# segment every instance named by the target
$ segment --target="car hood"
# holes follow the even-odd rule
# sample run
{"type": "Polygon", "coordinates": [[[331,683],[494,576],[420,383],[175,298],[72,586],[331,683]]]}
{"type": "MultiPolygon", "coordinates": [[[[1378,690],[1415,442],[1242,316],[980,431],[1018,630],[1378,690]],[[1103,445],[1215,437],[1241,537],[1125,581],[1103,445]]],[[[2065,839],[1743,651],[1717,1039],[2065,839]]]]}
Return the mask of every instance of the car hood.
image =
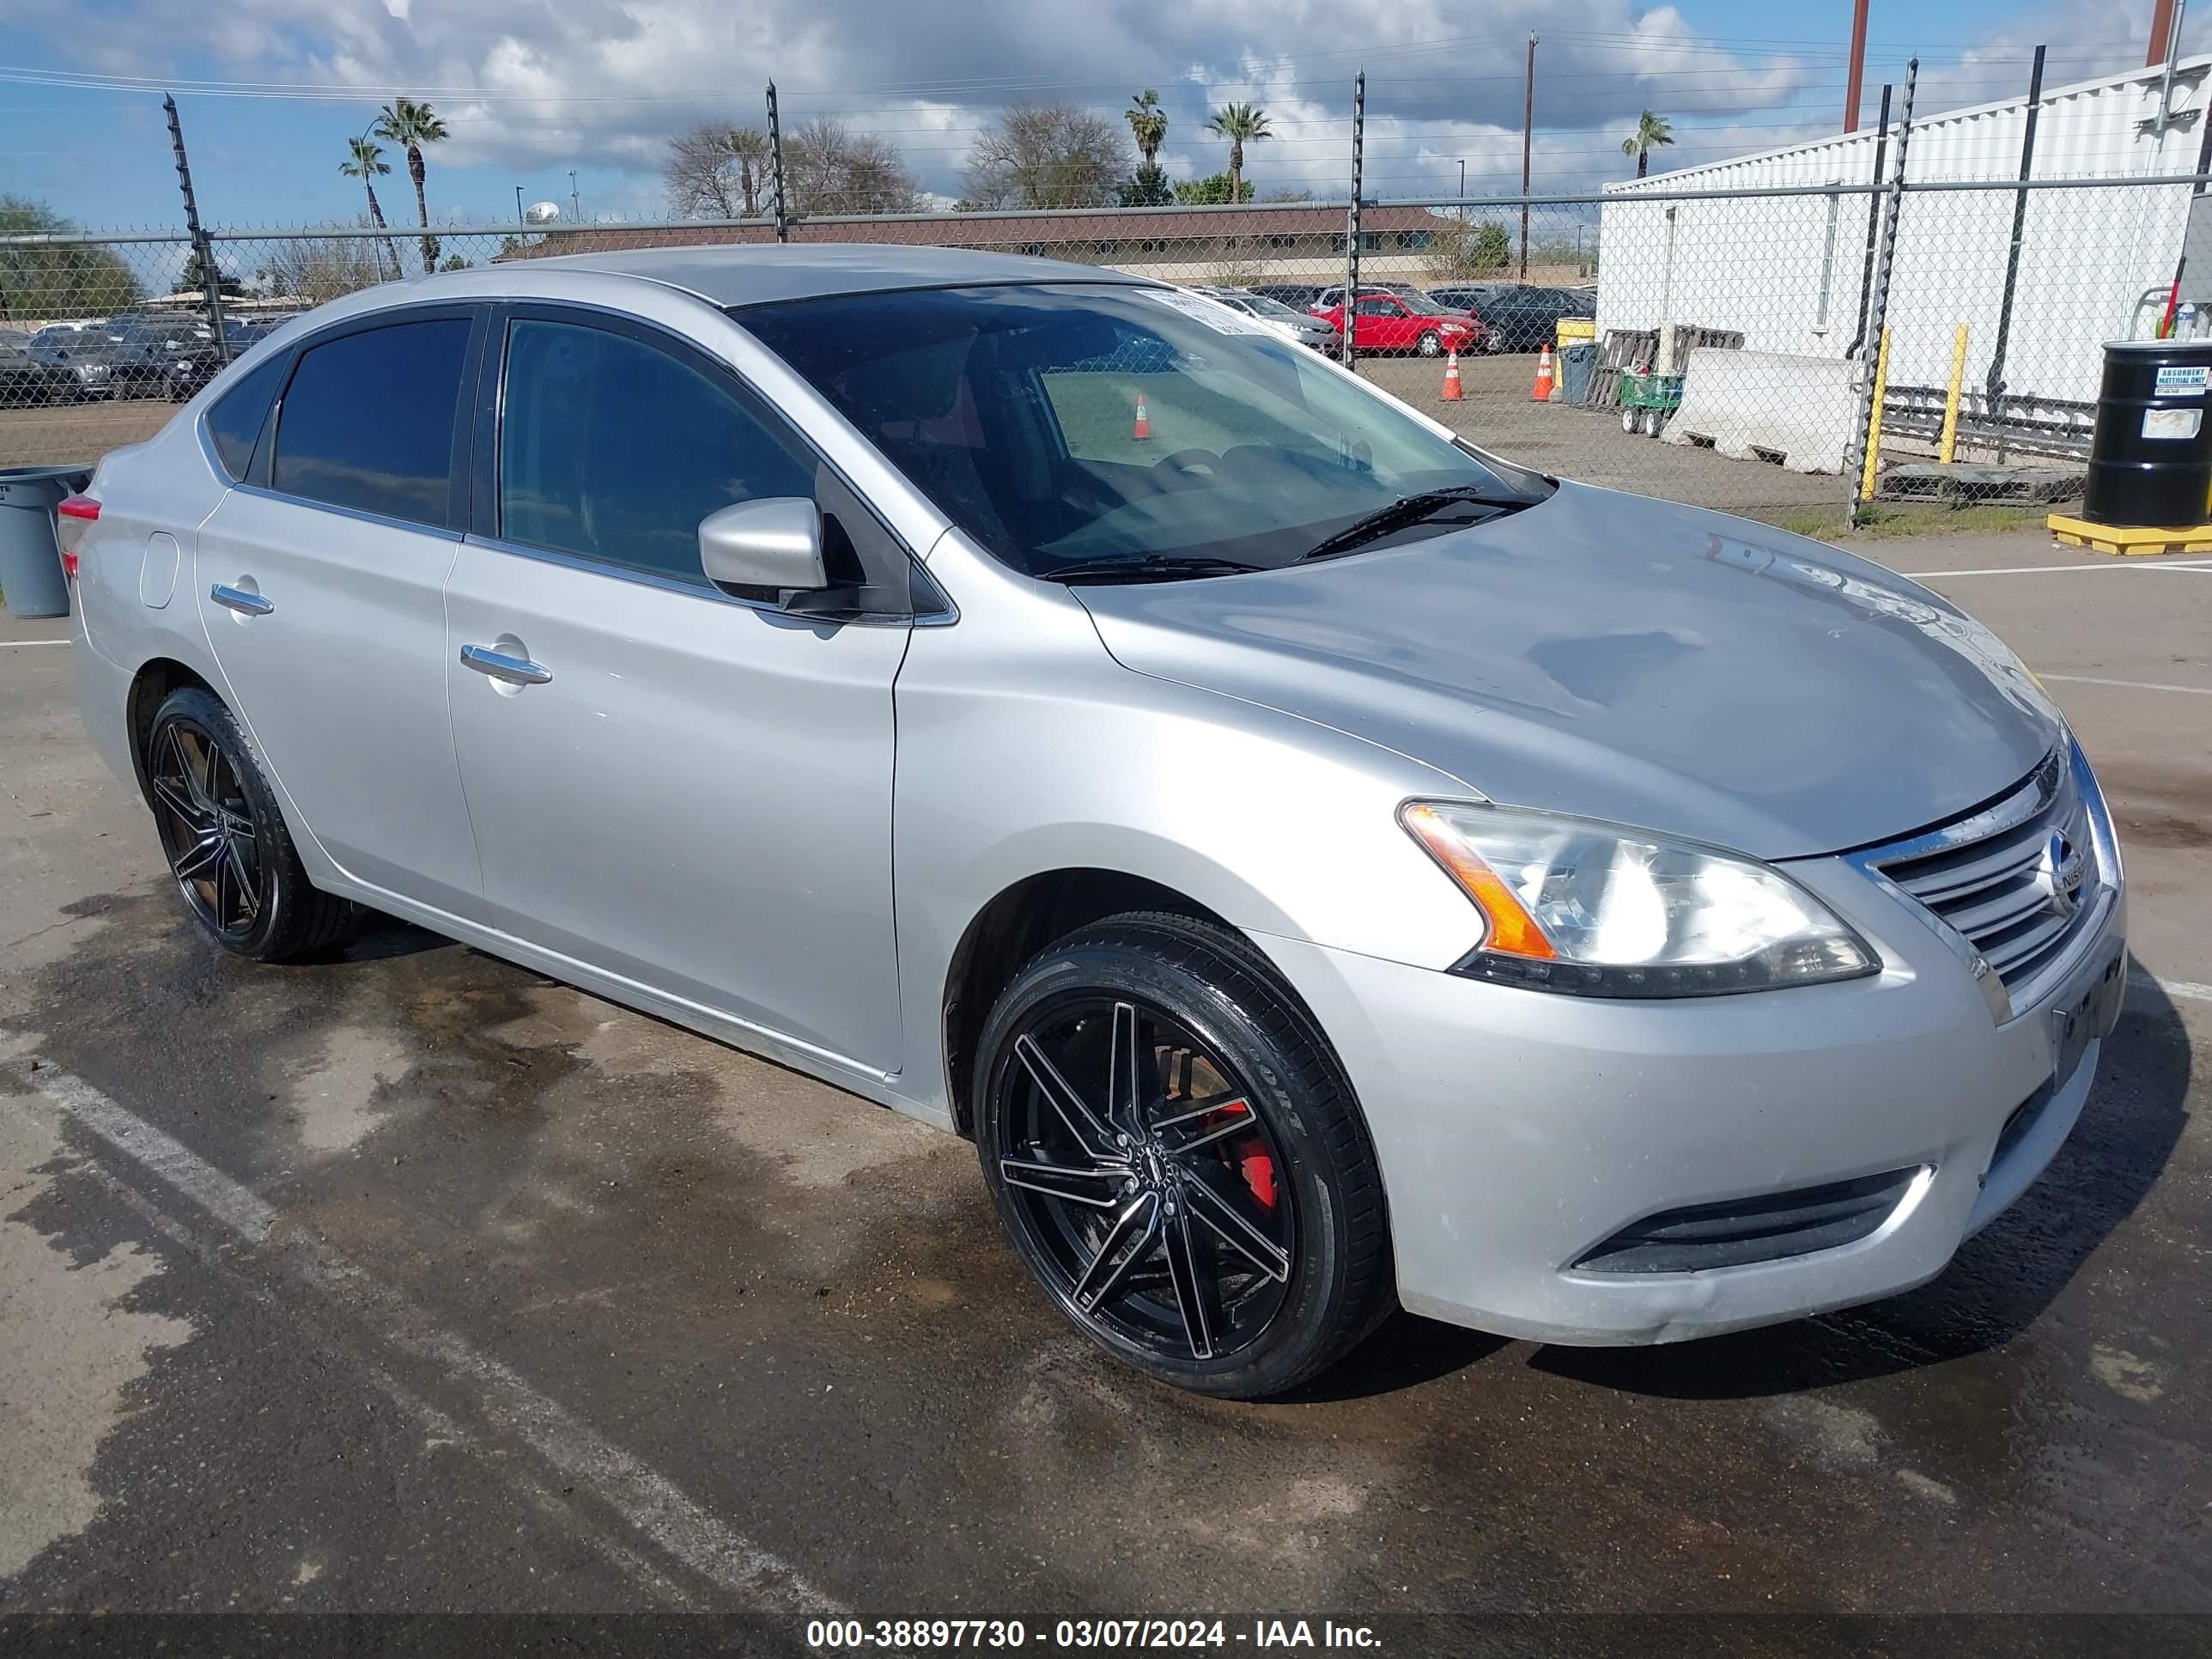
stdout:
{"type": "Polygon", "coordinates": [[[1364,738],[1445,772],[1492,801],[1638,825],[1776,859],[1833,852],[1889,839],[1977,806],[2027,775],[2063,735],[2057,710],[2001,641],[1936,593],[1826,544],[1718,514],[1566,483],[1538,507],[1406,545],[1306,566],[1213,579],[1076,588],[1113,657],[1132,670],[1264,705],[1364,738]]]}

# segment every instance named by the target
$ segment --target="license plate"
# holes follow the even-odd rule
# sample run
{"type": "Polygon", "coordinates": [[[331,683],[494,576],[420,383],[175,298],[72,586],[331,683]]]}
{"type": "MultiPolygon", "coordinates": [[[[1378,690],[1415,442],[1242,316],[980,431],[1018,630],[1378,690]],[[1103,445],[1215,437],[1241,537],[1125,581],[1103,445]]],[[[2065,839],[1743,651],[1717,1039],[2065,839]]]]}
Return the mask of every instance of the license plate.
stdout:
{"type": "Polygon", "coordinates": [[[2109,1032],[2117,1022],[2124,983],[2124,957],[2116,951],[2096,980],[2073,1000],[2051,1012],[2054,1086],[2063,1089],[2072,1078],[2091,1040],[2109,1032]]]}

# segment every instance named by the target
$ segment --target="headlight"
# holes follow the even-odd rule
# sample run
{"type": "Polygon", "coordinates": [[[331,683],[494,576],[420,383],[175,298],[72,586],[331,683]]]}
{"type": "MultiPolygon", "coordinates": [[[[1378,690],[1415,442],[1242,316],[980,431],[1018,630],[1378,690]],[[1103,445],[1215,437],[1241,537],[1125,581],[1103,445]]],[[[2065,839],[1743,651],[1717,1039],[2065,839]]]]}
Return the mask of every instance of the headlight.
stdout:
{"type": "Polygon", "coordinates": [[[1809,893],[1768,866],[1710,848],[1617,826],[1463,803],[1412,802],[1400,812],[1403,825],[1468,896],[1487,923],[1484,939],[1454,971],[1502,982],[1603,998],[1712,995],[1849,979],[1877,972],[1877,956],[1863,940],[1809,893]]]}

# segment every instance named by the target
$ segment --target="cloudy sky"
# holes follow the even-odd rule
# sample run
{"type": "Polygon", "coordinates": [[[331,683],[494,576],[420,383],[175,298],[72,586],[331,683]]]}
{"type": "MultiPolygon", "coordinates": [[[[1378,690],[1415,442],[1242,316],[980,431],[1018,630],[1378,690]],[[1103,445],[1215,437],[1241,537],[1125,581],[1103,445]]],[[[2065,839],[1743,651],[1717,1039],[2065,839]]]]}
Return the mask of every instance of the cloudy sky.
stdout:
{"type": "MultiPolygon", "coordinates": [[[[319,222],[353,215],[359,185],[337,174],[347,142],[395,91],[428,98],[453,132],[433,154],[428,189],[434,218],[474,224],[513,219],[517,185],[529,199],[578,200],[589,218],[662,213],[657,163],[667,135],[700,118],[758,119],[763,82],[780,83],[787,122],[833,113],[897,143],[925,189],[955,194],[975,132],[1010,101],[1071,102],[1118,113],[1138,87],[1157,87],[1172,121],[1163,161],[1178,177],[1218,169],[1224,147],[1201,132],[1206,110],[1231,99],[1264,104],[1277,135],[1247,160],[1261,188],[1343,192],[1352,71],[1368,71],[1369,190],[1397,199],[1455,190],[1463,161],[1470,194],[1517,187],[1523,53],[1530,31],[1539,34],[1534,175],[1539,188],[1582,188],[1626,171],[1619,141],[1646,106],[1672,118],[1679,142],[1656,165],[1692,165],[1835,130],[1840,116],[1850,1],[1694,0],[1642,9],[1624,0],[1501,0],[1479,8],[1428,0],[9,0],[0,75],[0,190],[43,198],[89,226],[167,225],[179,216],[156,88],[178,91],[206,219],[227,227],[319,222]]],[[[1942,6],[1874,0],[1867,106],[1915,52],[1923,59],[1923,106],[1983,102],[2018,94],[2034,41],[2051,43],[2051,85],[2142,62],[2150,0],[1953,0],[1942,6]]],[[[2189,48],[2212,44],[2212,3],[2190,27],[2189,48]]],[[[384,187],[396,218],[407,191],[398,173],[384,187]]]]}

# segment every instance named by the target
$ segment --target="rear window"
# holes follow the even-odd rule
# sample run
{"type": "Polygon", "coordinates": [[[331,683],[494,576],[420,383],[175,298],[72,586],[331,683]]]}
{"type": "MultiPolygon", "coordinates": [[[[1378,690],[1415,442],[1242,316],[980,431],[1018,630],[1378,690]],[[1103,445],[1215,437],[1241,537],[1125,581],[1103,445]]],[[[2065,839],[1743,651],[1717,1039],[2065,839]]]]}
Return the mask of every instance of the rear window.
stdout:
{"type": "Polygon", "coordinates": [[[285,360],[280,356],[254,368],[213,404],[206,416],[207,431],[221,463],[234,482],[244,479],[248,474],[256,442],[281,379],[285,360]]]}
{"type": "Polygon", "coordinates": [[[471,324],[464,317],[391,325],[349,334],[303,351],[285,393],[278,421],[270,483],[276,490],[319,502],[435,526],[449,523],[451,471],[459,394],[471,324]]]}

